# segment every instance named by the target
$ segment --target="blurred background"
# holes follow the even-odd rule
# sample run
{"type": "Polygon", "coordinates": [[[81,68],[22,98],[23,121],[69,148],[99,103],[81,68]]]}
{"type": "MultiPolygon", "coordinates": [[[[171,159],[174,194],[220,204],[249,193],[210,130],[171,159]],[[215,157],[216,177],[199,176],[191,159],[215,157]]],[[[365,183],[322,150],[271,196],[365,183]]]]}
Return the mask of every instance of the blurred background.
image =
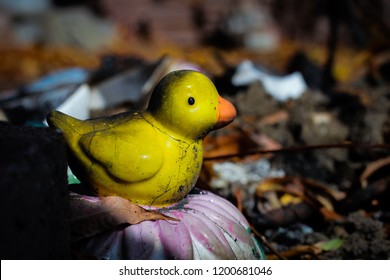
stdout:
{"type": "Polygon", "coordinates": [[[108,54],[126,54],[149,60],[155,60],[166,54],[177,56],[198,64],[213,73],[220,73],[225,70],[220,60],[223,59],[225,63],[235,63],[248,57],[280,72],[286,71],[287,63],[299,51],[323,66],[327,63],[336,63],[335,75],[342,81],[353,78],[357,75],[352,66],[364,64],[373,55],[389,48],[390,2],[383,0],[348,0],[344,1],[326,0],[305,1],[289,0],[218,0],[214,1],[196,0],[147,0],[143,1],[127,0],[39,0],[35,1],[19,0],[0,0],[0,56],[2,62],[0,68],[0,89],[6,89],[32,80],[50,71],[63,67],[76,66],[95,68],[99,66],[101,57],[108,54]]]}

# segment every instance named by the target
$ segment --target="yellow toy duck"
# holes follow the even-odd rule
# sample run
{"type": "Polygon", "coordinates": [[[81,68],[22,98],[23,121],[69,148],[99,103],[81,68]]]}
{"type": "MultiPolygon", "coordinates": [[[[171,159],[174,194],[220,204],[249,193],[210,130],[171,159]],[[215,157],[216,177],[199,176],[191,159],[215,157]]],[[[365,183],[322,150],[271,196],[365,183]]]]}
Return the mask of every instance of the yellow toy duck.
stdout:
{"type": "Polygon", "coordinates": [[[169,205],[179,201],[186,196],[196,183],[202,165],[203,155],[203,139],[209,131],[225,126],[236,117],[236,110],[232,104],[220,96],[212,82],[204,75],[198,72],[190,70],[181,70],[169,73],[157,84],[151,96],[148,108],[144,111],[123,113],[111,116],[82,121],[57,111],[50,112],[47,118],[49,125],[60,129],[65,137],[70,153],[69,164],[73,172],[81,181],[89,186],[100,196],[117,195],[125,198],[138,205],[164,206],[169,205]]]}

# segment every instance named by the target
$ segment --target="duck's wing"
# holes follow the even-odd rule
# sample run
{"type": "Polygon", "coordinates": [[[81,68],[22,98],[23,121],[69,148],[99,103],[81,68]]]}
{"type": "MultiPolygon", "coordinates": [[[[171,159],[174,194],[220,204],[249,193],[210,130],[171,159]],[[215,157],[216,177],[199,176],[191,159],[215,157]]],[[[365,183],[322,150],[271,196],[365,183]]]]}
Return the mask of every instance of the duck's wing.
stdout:
{"type": "Polygon", "coordinates": [[[155,175],[160,169],[163,163],[163,156],[162,145],[157,139],[156,131],[152,128],[146,127],[141,129],[135,125],[135,128],[129,127],[102,130],[100,131],[94,131],[84,135],[80,139],[79,144],[87,157],[91,160],[92,164],[100,164],[108,174],[115,179],[125,182],[135,182],[145,180],[155,175]]]}

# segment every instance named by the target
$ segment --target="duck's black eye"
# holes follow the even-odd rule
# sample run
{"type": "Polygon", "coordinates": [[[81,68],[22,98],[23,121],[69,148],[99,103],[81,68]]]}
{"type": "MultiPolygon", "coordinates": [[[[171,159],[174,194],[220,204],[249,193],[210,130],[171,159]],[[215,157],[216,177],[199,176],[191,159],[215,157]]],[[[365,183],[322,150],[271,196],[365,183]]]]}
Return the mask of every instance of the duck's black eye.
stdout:
{"type": "Polygon", "coordinates": [[[188,99],[188,103],[189,105],[193,105],[195,103],[195,99],[193,97],[189,97],[188,99]]]}

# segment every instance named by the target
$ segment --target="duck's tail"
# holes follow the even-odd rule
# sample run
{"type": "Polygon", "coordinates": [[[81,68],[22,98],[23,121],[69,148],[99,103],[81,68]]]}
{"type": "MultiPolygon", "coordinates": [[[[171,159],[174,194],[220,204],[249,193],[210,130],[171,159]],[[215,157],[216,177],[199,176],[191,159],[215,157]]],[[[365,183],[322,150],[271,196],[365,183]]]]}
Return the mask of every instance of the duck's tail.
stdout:
{"type": "Polygon", "coordinates": [[[85,122],[58,111],[51,111],[47,116],[47,121],[50,127],[58,128],[63,134],[65,138],[68,142],[74,142],[71,140],[78,140],[82,134],[88,131],[89,125],[85,122]]]}

